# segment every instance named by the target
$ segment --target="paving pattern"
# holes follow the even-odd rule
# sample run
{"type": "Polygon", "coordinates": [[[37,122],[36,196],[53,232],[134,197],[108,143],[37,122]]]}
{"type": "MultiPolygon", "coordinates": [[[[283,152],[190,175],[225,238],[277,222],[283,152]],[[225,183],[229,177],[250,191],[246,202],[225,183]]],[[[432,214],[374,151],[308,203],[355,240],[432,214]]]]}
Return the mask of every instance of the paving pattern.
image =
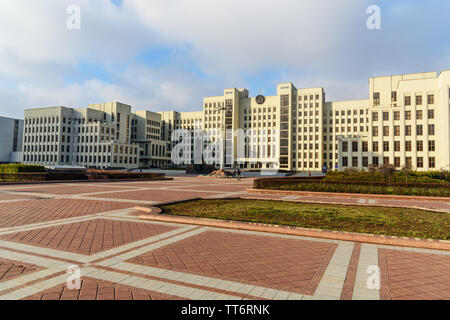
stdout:
{"type": "MultiPolygon", "coordinates": [[[[269,199],[275,196],[247,194],[246,189],[252,186],[252,179],[234,180],[185,176],[169,181],[116,182],[112,183],[70,183],[0,186],[0,299],[53,300],[100,300],[219,299],[231,300],[250,299],[450,299],[450,252],[379,245],[363,243],[191,225],[139,220],[133,208],[139,205],[151,205],[197,198],[229,198],[236,197],[269,199]],[[73,288],[79,273],[79,288],[73,288]]],[[[286,201],[313,201],[318,199],[281,196],[274,198],[286,201]]],[[[344,203],[361,203],[361,199],[339,199],[344,203]]],[[[375,205],[367,200],[364,204],[375,205]]]]}

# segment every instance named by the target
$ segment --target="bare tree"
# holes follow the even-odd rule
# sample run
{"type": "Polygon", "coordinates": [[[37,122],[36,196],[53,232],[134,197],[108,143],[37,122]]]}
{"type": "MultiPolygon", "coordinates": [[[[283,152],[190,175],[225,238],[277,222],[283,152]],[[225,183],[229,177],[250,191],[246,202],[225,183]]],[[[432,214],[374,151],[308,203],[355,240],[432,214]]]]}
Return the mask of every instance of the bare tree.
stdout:
{"type": "Polygon", "coordinates": [[[392,177],[395,171],[395,166],[392,164],[384,163],[380,168],[380,172],[381,170],[382,174],[387,176],[388,178],[388,182],[389,188],[391,185],[392,177]]]}
{"type": "Polygon", "coordinates": [[[375,177],[375,174],[378,170],[378,165],[374,164],[370,164],[368,168],[368,170],[371,176],[373,182],[375,180],[374,175],[375,177]]]}
{"type": "Polygon", "coordinates": [[[402,168],[402,172],[403,172],[405,176],[406,184],[408,181],[408,175],[412,170],[413,169],[411,164],[409,163],[405,163],[402,168]]]}

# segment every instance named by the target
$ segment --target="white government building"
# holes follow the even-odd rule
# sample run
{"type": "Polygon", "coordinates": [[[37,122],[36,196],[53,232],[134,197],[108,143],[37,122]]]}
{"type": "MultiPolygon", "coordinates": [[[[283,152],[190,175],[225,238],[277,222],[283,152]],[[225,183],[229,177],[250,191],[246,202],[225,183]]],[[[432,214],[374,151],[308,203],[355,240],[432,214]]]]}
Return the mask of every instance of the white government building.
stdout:
{"type": "Polygon", "coordinates": [[[157,113],[146,111],[132,112],[131,106],[117,102],[93,104],[84,109],[74,109],[62,107],[31,109],[25,111],[23,154],[23,163],[54,165],[79,165],[102,168],[132,168],[171,165],[171,135],[177,129],[193,129],[197,123],[203,132],[216,139],[225,129],[234,132],[239,129],[254,132],[238,144],[238,137],[227,135],[224,146],[227,151],[228,166],[252,169],[271,168],[294,171],[321,171],[324,165],[329,169],[342,170],[349,168],[367,170],[370,165],[392,164],[399,168],[408,163],[418,171],[450,169],[450,71],[443,71],[369,78],[369,99],[332,102],[326,101],[324,88],[297,89],[291,82],[277,85],[277,95],[268,97],[261,96],[251,97],[246,89],[225,89],[223,95],[203,98],[203,111],[193,112],[183,112],[169,111],[157,113]],[[262,145],[268,145],[267,151],[260,150],[262,145]],[[257,154],[249,154],[253,147],[257,154]]]}

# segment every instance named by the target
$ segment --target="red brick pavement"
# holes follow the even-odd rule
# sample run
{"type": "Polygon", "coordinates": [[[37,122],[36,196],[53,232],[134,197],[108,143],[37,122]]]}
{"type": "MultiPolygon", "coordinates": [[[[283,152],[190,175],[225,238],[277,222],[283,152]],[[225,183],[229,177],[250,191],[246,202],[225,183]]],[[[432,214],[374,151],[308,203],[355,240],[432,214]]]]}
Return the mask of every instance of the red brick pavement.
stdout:
{"type": "Polygon", "coordinates": [[[10,280],[21,276],[28,273],[35,271],[40,270],[40,268],[36,266],[27,264],[21,262],[9,260],[0,257],[0,282],[10,280]]]}
{"type": "Polygon", "coordinates": [[[354,247],[350,262],[349,264],[347,273],[343,288],[341,294],[341,300],[352,300],[353,293],[354,287],[357,271],[361,247],[361,243],[357,242],[354,247]]]}
{"type": "Polygon", "coordinates": [[[61,285],[44,291],[26,298],[22,300],[177,300],[182,299],[178,297],[141,289],[133,288],[128,286],[116,284],[111,282],[99,280],[87,277],[82,277],[80,290],[74,289],[70,289],[65,285],[61,285]]]}
{"type": "Polygon", "coordinates": [[[219,278],[305,294],[313,295],[337,245],[328,243],[289,239],[223,232],[208,231],[203,233],[150,252],[130,260],[130,262],[149,266],[219,278]]]}
{"type": "Polygon", "coordinates": [[[61,250],[88,255],[93,254],[119,246],[176,229],[175,227],[128,221],[119,221],[99,219],[86,221],[32,230],[0,236],[0,239],[12,241],[30,245],[61,250]]]}
{"type": "Polygon", "coordinates": [[[36,199],[40,197],[29,195],[23,195],[11,193],[1,193],[0,196],[0,201],[12,200],[29,199],[36,199]]]}
{"type": "Polygon", "coordinates": [[[54,195],[69,195],[90,193],[116,191],[127,190],[127,187],[108,187],[101,185],[96,186],[90,185],[91,186],[81,185],[76,185],[74,186],[58,186],[60,187],[52,186],[48,186],[36,188],[14,189],[14,192],[39,193],[54,195]]]}
{"type": "Polygon", "coordinates": [[[130,203],[112,202],[97,200],[65,199],[46,199],[44,200],[35,200],[5,203],[0,204],[0,227],[7,227],[20,226],[34,223],[81,216],[133,207],[137,204],[130,203]]]}
{"type": "Polygon", "coordinates": [[[169,202],[186,200],[216,195],[215,193],[201,192],[185,192],[165,190],[146,190],[144,191],[135,191],[116,193],[110,193],[93,195],[92,197],[97,198],[107,199],[111,198],[116,199],[122,199],[144,201],[169,202]]]}
{"type": "MultiPolygon", "coordinates": [[[[255,235],[225,231],[208,231],[171,244],[129,260],[133,263],[234,281],[310,295],[314,294],[336,248],[336,244],[260,235],[255,235]]],[[[11,191],[21,190],[27,193],[37,192],[59,195],[126,190],[135,187],[161,188],[166,187],[185,190],[154,190],[106,193],[95,195],[100,200],[62,199],[27,200],[0,203],[0,228],[18,226],[134,207],[133,200],[165,202],[220,195],[209,191],[235,192],[244,191],[251,181],[238,183],[233,180],[198,178],[177,178],[173,181],[101,183],[81,183],[71,187],[66,184],[5,187],[0,190],[11,191]],[[104,200],[99,198],[114,199],[129,199],[127,203],[104,200]]],[[[123,221],[99,218],[93,220],[66,224],[0,236],[4,240],[89,255],[166,232],[178,227],[156,225],[133,221],[123,221]]],[[[450,299],[450,257],[445,255],[419,253],[397,250],[379,249],[379,262],[382,277],[380,295],[381,299],[450,299]]],[[[178,297],[169,296],[150,291],[131,288],[104,281],[83,277],[82,290],[68,290],[63,284],[28,298],[35,299],[177,299],[178,297]]],[[[0,258],[0,282],[16,278],[40,269],[35,266],[0,258]]],[[[341,299],[351,299],[359,258],[360,243],[356,243],[341,295],[341,299]]],[[[0,194],[0,200],[10,200],[28,198],[32,196],[12,194],[0,194]]],[[[352,203],[353,199],[337,199],[343,203],[352,203]]],[[[267,195],[248,195],[267,200],[267,195]]]]}
{"type": "Polygon", "coordinates": [[[450,299],[450,256],[402,251],[379,249],[379,264],[382,278],[380,295],[381,299],[410,300],[450,299]]]}

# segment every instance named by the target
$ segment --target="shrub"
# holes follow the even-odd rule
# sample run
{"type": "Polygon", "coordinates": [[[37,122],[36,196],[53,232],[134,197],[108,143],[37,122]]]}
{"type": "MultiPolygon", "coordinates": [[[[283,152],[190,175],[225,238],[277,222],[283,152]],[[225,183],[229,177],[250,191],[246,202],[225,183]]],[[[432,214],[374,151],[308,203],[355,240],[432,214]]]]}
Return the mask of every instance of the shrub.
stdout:
{"type": "Polygon", "coordinates": [[[327,192],[346,193],[384,194],[401,195],[435,196],[444,197],[450,197],[450,184],[446,183],[434,183],[394,182],[389,185],[387,182],[375,181],[354,181],[334,180],[290,179],[263,179],[254,180],[254,188],[259,189],[286,190],[299,191],[327,192]]]}
{"type": "Polygon", "coordinates": [[[46,170],[44,166],[36,165],[15,164],[4,164],[0,165],[0,173],[18,173],[31,172],[35,173],[40,172],[45,172],[46,170]]]}
{"type": "Polygon", "coordinates": [[[5,182],[28,182],[33,181],[31,182],[38,181],[45,181],[46,179],[46,173],[0,173],[0,181],[5,182]]]}

